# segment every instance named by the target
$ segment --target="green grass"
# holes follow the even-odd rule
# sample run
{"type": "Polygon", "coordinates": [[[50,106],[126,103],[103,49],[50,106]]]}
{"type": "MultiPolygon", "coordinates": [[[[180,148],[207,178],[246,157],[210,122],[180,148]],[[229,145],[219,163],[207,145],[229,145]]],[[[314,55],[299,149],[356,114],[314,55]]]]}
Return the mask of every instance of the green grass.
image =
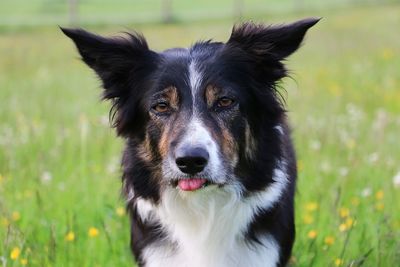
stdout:
{"type": "MultiPolygon", "coordinates": [[[[333,11],[258,18],[265,21],[287,21],[310,15],[324,16],[323,20],[309,32],[304,46],[288,62],[294,79],[285,79],[284,84],[299,160],[299,178],[296,202],[297,237],[294,249],[293,266],[335,266],[335,259],[343,260],[343,266],[394,266],[400,262],[400,188],[394,187],[393,178],[400,170],[400,71],[400,29],[399,5],[333,11]],[[333,245],[324,244],[327,236],[334,237],[333,245]],[[350,217],[354,223],[352,227],[345,229],[346,221],[350,217]],[[341,218],[340,209],[344,215],[349,209],[349,217],[341,218]],[[317,234],[315,238],[309,238],[310,231],[317,234]]],[[[99,83],[92,72],[80,62],[72,43],[55,26],[15,32],[7,31],[0,36],[0,266],[21,266],[21,259],[27,259],[29,266],[129,266],[133,263],[129,248],[129,224],[127,216],[119,216],[116,210],[125,205],[119,194],[120,183],[119,160],[122,143],[108,126],[107,119],[109,105],[98,101],[100,93],[99,83]],[[13,248],[19,248],[21,253],[16,261],[10,258],[13,248]],[[100,234],[95,237],[88,237],[89,227],[96,227],[100,234]],[[66,241],[66,235],[71,230],[75,235],[75,241],[66,241]]],[[[129,26],[143,31],[154,49],[159,50],[173,46],[189,46],[194,40],[214,37],[218,40],[227,40],[232,22],[227,20],[216,20],[211,22],[197,22],[178,25],[151,25],[129,26]]],[[[115,28],[93,29],[103,33],[118,32],[125,28],[115,28]]]]}
{"type": "MultiPolygon", "coordinates": [[[[82,24],[124,25],[128,23],[139,23],[158,22],[162,21],[162,4],[165,0],[76,0],[78,3],[78,21],[82,24]]],[[[40,25],[67,24],[69,21],[69,0],[32,0],[28,1],[20,0],[2,0],[0,3],[0,26],[15,27],[19,27],[29,25],[40,25]]],[[[376,4],[376,0],[299,0],[242,0],[242,12],[244,16],[262,15],[268,17],[272,16],[272,14],[292,12],[303,10],[312,9],[317,10],[331,8],[346,8],[350,5],[361,5],[376,4]]],[[[237,15],[237,11],[234,4],[237,0],[193,0],[189,1],[185,0],[172,0],[172,13],[174,21],[195,21],[213,18],[213,19],[230,18],[237,15]]],[[[380,4],[394,2],[398,0],[380,0],[380,4]]]]}

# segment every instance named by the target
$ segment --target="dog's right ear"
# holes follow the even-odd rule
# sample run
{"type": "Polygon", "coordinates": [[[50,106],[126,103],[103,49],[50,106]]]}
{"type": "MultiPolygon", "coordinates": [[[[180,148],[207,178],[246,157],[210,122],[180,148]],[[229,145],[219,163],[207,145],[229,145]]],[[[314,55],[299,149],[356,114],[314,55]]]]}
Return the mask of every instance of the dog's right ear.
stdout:
{"type": "Polygon", "coordinates": [[[136,33],[129,33],[124,37],[112,37],[108,38],[93,34],[81,29],[73,29],[61,28],[64,34],[73,40],[84,62],[95,71],[100,78],[104,89],[103,98],[112,100],[115,113],[113,116],[113,126],[116,127],[119,135],[125,135],[134,124],[134,120],[137,113],[140,91],[143,90],[146,79],[156,68],[158,59],[158,54],[150,50],[144,37],[136,33]],[[125,105],[128,101],[130,105],[125,105]]]}
{"type": "Polygon", "coordinates": [[[105,90],[104,99],[112,99],[116,97],[120,97],[124,92],[117,92],[121,90],[128,90],[128,88],[121,88],[121,83],[124,84],[128,83],[130,79],[141,79],[151,69],[157,54],[149,49],[146,41],[142,35],[136,33],[132,34],[127,34],[127,37],[114,37],[108,38],[93,34],[81,29],[69,29],[60,27],[63,33],[73,40],[84,62],[95,71],[102,81],[105,90]]]}

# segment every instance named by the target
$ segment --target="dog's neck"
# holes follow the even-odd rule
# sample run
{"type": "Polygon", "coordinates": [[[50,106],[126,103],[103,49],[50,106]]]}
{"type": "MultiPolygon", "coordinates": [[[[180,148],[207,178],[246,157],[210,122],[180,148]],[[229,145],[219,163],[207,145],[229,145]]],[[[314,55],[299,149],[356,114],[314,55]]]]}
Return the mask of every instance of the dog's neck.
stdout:
{"type": "Polygon", "coordinates": [[[252,258],[258,259],[252,266],[265,266],[265,262],[272,262],[271,266],[275,266],[279,259],[279,247],[273,237],[266,233],[257,237],[259,243],[251,243],[244,237],[250,224],[260,210],[267,210],[278,201],[284,190],[286,181],[286,172],[282,169],[275,169],[274,174],[274,183],[262,191],[245,198],[240,195],[240,189],[233,187],[220,188],[216,186],[209,186],[197,192],[185,192],[172,188],[165,189],[159,205],[153,205],[142,199],[138,199],[136,203],[139,216],[144,220],[156,220],[167,234],[166,239],[145,249],[144,254],[146,259],[154,259],[153,264],[147,263],[146,266],[163,266],[156,263],[159,259],[172,262],[168,266],[243,266],[248,265],[252,258]],[[260,261],[260,257],[268,257],[267,261],[260,261]]]}

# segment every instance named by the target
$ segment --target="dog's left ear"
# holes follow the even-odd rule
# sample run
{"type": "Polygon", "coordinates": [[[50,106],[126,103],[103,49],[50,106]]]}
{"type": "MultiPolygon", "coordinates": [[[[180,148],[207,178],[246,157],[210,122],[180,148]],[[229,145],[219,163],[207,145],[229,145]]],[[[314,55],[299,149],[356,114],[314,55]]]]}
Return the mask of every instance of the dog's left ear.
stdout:
{"type": "Polygon", "coordinates": [[[280,61],[287,57],[298,49],[302,41],[307,30],[314,25],[321,19],[317,18],[308,18],[289,24],[273,26],[268,26],[251,23],[245,23],[233,28],[231,36],[227,43],[228,46],[234,46],[239,47],[245,51],[262,60],[265,58],[272,59],[280,61]]]}

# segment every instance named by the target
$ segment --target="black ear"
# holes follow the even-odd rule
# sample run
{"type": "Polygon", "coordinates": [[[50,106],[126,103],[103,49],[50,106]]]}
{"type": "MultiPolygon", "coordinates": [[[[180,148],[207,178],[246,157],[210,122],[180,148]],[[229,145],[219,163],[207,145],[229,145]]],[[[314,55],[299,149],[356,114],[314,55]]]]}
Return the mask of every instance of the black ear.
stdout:
{"type": "Polygon", "coordinates": [[[146,78],[156,69],[158,58],[158,54],[150,50],[144,38],[140,35],[136,33],[132,34],[127,34],[126,37],[116,37],[108,38],[96,35],[80,29],[71,29],[61,28],[64,34],[73,40],[84,62],[95,71],[102,81],[104,89],[103,98],[113,100],[113,126],[116,127],[119,135],[126,135],[131,132],[134,125],[138,125],[137,120],[139,102],[144,90],[146,89],[146,78]]]}
{"type": "Polygon", "coordinates": [[[131,79],[140,79],[150,70],[155,60],[156,54],[148,49],[147,43],[143,36],[136,33],[127,35],[126,37],[116,37],[108,38],[93,34],[81,29],[73,29],[61,28],[64,34],[73,40],[84,62],[96,72],[103,82],[103,87],[106,89],[104,93],[104,98],[109,99],[119,97],[125,92],[121,91],[129,89],[120,84],[125,84],[131,79]]]}
{"type": "Polygon", "coordinates": [[[308,18],[295,22],[291,24],[270,26],[260,25],[252,23],[245,23],[234,27],[230,38],[226,44],[233,46],[238,46],[247,52],[259,57],[269,57],[278,60],[282,60],[297,50],[301,43],[307,30],[314,25],[321,19],[318,18],[308,18]]]}

